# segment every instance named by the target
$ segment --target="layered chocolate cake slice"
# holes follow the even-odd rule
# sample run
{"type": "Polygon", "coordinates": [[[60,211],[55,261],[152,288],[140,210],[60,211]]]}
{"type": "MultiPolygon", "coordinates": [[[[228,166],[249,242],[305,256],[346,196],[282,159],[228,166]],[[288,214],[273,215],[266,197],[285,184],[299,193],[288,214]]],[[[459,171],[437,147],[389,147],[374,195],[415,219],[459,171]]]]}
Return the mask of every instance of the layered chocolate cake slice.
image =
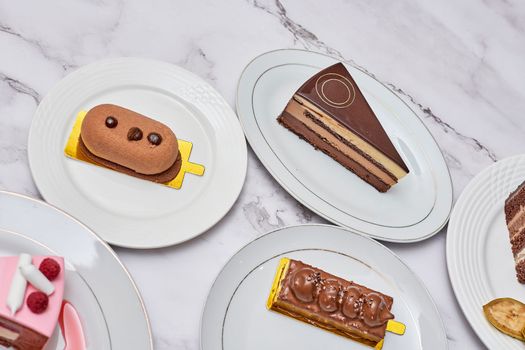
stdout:
{"type": "Polygon", "coordinates": [[[525,181],[513,192],[508,197],[505,202],[505,216],[508,229],[513,254],[515,261],[516,274],[517,278],[520,283],[525,283],[525,181]]]}
{"type": "Polygon", "coordinates": [[[279,123],[331,157],[381,192],[385,192],[407,174],[409,170],[399,154],[350,74],[341,62],[325,69],[318,73],[301,86],[291,99],[282,113],[278,118],[279,123]]]}

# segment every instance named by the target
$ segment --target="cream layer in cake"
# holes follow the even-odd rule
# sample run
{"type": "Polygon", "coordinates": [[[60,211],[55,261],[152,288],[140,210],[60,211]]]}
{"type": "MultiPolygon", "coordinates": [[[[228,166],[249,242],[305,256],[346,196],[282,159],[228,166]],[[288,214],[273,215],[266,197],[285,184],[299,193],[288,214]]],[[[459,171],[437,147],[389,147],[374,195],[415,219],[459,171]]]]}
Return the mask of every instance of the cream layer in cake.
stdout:
{"type": "MultiPolygon", "coordinates": [[[[345,143],[329,131],[315,122],[315,121],[308,117],[306,112],[313,114],[316,113],[315,117],[325,123],[337,123],[336,121],[327,116],[324,117],[311,110],[308,110],[306,106],[297,102],[296,100],[292,100],[285,110],[296,119],[302,123],[319,136],[331,145],[339,150],[347,156],[362,165],[364,168],[382,181],[390,186],[394,185],[396,182],[392,177],[374,163],[345,143]]],[[[349,141],[355,144],[352,138],[349,138],[349,141]]],[[[350,132],[347,129],[343,130],[350,132]]]]}
{"type": "Polygon", "coordinates": [[[363,152],[380,164],[390,173],[395,176],[398,180],[407,175],[407,172],[385,155],[360,137],[331,117],[309,101],[296,94],[293,98],[306,109],[311,113],[329,130],[347,140],[363,152]]]}

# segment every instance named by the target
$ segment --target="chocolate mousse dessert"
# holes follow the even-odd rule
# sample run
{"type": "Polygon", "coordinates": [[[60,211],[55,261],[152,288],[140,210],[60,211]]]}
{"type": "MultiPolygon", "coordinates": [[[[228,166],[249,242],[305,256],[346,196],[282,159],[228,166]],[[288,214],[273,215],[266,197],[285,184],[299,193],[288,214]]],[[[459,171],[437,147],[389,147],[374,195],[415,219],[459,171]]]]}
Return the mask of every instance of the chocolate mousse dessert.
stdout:
{"type": "Polygon", "coordinates": [[[282,113],[278,118],[279,123],[318,149],[322,151],[381,192],[386,192],[402,178],[408,174],[409,170],[350,74],[342,63],[338,63],[319,72],[303,84],[293,96],[282,113]]]}
{"type": "Polygon", "coordinates": [[[78,153],[97,164],[125,174],[159,183],[165,183],[174,179],[181,169],[182,161],[178,146],[178,141],[175,135],[169,127],[157,121],[133,111],[116,105],[108,104],[103,104],[94,107],[88,111],[82,123],[78,147],[78,153]]]}
{"type": "Polygon", "coordinates": [[[393,298],[353,282],[335,276],[299,261],[283,258],[280,262],[267,303],[267,308],[283,314],[370,346],[374,347],[384,339],[388,321],[395,317],[391,312],[393,298]]]}

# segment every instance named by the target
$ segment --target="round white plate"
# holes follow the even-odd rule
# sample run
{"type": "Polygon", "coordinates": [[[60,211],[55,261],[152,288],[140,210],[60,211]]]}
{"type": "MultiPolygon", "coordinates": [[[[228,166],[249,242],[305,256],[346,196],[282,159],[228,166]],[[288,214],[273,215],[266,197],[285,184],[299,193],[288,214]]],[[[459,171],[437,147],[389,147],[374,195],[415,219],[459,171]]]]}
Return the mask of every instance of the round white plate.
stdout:
{"type": "Polygon", "coordinates": [[[410,170],[409,174],[386,193],[380,193],[326,155],[318,151],[279,124],[276,119],[296,90],[308,79],[320,70],[340,61],[327,55],[300,50],[277,50],[260,55],[247,65],[239,81],[237,96],[237,111],[249,143],[261,161],[278,182],[292,195],[304,205],[333,223],[348,227],[378,239],[396,242],[413,242],[428,238],[439,231],[447,222],[452,206],[452,184],[446,163],[435,140],[419,118],[395,93],[371,76],[347,63],[347,67],[410,170]]]}
{"type": "Polygon", "coordinates": [[[244,182],[247,163],[247,151],[244,136],[234,112],[217,91],[197,76],[177,66],[161,62],[135,58],[120,58],[101,61],[82,67],[59,82],[44,99],[36,111],[30,130],[28,145],[29,162],[35,183],[46,201],[63,209],[87,225],[109,243],[130,248],[153,248],[173,245],[195,237],[210,228],[227,213],[237,198],[244,182]],[[202,177],[186,174],[182,188],[178,190],[70,159],[66,158],[63,151],[77,113],[102,103],[111,103],[120,105],[156,119],[168,125],[179,138],[194,143],[190,161],[205,165],[206,171],[202,177]]]}
{"type": "Polygon", "coordinates": [[[467,319],[481,340],[489,349],[523,349],[523,343],[503,334],[490,325],[484,316],[482,306],[493,299],[503,297],[510,297],[525,302],[525,286],[517,282],[514,265],[504,213],[504,201],[525,179],[525,155],[520,155],[499,161],[483,171],[470,182],[462,193],[453,210],[448,227],[446,252],[449,275],[456,297],[467,319]]]}
{"type": "MultiPolygon", "coordinates": [[[[61,211],[43,202],[21,195],[0,191],[0,255],[17,255],[23,252],[42,255],[51,254],[65,257],[66,266],[66,281],[65,298],[75,306],[82,321],[88,348],[94,350],[119,349],[135,349],[140,350],[153,349],[151,332],[145,308],[135,284],[127,271],[110,247],[85,226],[61,211]]],[[[63,349],[62,342],[58,329],[46,350],[63,349]]]]}
{"type": "Polygon", "coordinates": [[[406,324],[407,328],[405,335],[401,336],[387,333],[383,349],[443,349],[447,347],[445,331],[436,307],[422,283],[402,261],[383,245],[367,237],[339,227],[324,225],[304,225],[279,229],[263,236],[245,246],[225,265],[212,286],[203,313],[200,338],[202,350],[289,349],[371,349],[365,346],[266,309],[266,302],[280,257],[290,257],[321,268],[326,271],[385,293],[394,298],[393,311],[397,320],[406,324]]]}

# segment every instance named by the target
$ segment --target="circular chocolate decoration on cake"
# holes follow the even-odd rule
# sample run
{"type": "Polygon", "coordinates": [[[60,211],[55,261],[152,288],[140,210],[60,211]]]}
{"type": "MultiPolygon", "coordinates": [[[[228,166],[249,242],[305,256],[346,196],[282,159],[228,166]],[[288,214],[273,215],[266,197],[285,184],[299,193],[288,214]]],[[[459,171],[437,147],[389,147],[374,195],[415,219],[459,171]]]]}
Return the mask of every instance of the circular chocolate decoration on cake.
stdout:
{"type": "Polygon", "coordinates": [[[333,73],[327,73],[318,78],[315,85],[316,92],[323,102],[332,107],[337,108],[345,108],[351,105],[355,99],[355,87],[349,79],[339,74],[333,73]]]}
{"type": "Polygon", "coordinates": [[[137,127],[131,127],[128,132],[127,137],[129,141],[138,141],[142,139],[143,135],[143,133],[141,129],[137,127]]]}
{"type": "Polygon", "coordinates": [[[114,128],[118,125],[118,121],[115,117],[111,116],[108,116],[105,121],[105,125],[109,128],[114,128]]]}
{"type": "Polygon", "coordinates": [[[152,133],[149,134],[147,138],[148,140],[151,144],[156,146],[161,144],[162,141],[162,137],[157,133],[152,132],[152,133]]]}

